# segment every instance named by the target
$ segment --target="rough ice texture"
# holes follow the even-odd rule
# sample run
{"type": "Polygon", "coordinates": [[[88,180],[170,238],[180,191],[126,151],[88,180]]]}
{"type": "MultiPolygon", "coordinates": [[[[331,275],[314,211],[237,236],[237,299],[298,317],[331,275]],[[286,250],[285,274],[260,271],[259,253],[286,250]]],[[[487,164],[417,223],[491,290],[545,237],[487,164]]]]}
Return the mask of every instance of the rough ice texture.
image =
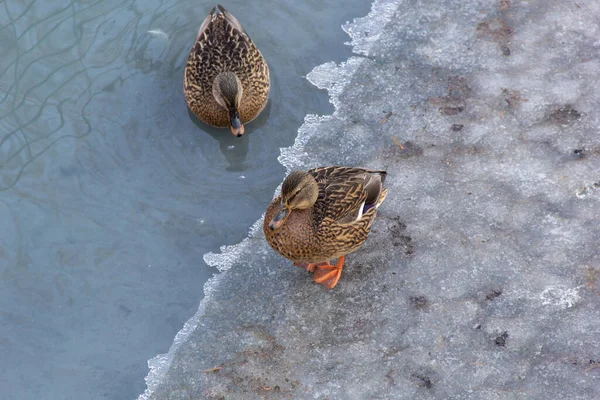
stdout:
{"type": "Polygon", "coordinates": [[[340,164],[387,169],[389,193],[365,246],[348,257],[341,281],[332,292],[311,282],[311,276],[274,253],[256,230],[241,248],[227,249],[221,259],[230,268],[215,280],[184,343],[171,350],[170,359],[143,398],[153,399],[245,399],[249,398],[340,399],[414,399],[437,398],[468,399],[600,399],[600,79],[600,2],[566,2],[558,0],[465,2],[425,0],[376,2],[370,15],[343,28],[352,35],[358,56],[341,65],[324,64],[308,76],[316,85],[329,89],[336,111],[328,117],[308,116],[294,147],[282,150],[281,160],[288,169],[340,164]]]}

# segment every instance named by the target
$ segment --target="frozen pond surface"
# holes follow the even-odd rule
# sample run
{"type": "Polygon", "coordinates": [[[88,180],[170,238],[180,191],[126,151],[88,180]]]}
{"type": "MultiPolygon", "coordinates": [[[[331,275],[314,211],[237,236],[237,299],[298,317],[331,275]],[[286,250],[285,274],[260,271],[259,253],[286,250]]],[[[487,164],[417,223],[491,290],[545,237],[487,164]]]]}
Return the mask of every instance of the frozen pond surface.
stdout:
{"type": "Polygon", "coordinates": [[[292,144],[306,113],[331,113],[326,93],[311,85],[304,77],[314,66],[333,59],[340,62],[352,54],[339,25],[368,11],[369,4],[358,0],[330,2],[262,1],[260,6],[239,0],[223,4],[242,22],[271,65],[272,89],[269,106],[256,122],[247,125],[247,135],[237,140],[226,130],[209,129],[189,116],[183,94],[183,69],[197,30],[213,3],[183,0],[124,0],[77,1],[6,0],[0,3],[0,212],[0,394],[1,399],[128,399],[144,391],[148,359],[168,351],[176,334],[198,308],[204,282],[217,270],[204,264],[203,255],[225,244],[235,244],[247,236],[248,229],[261,215],[286,170],[277,160],[279,148],[292,144]]]}
{"type": "Polygon", "coordinates": [[[170,353],[152,360],[145,399],[262,399],[430,399],[589,399],[600,398],[600,100],[600,3],[555,1],[377,1],[368,16],[345,26],[351,35],[356,56],[341,64],[326,63],[314,69],[308,79],[328,91],[336,108],[332,116],[307,116],[294,145],[283,149],[279,160],[289,170],[337,163],[387,169],[389,192],[366,246],[347,258],[343,277],[332,292],[312,283],[310,275],[275,254],[265,243],[259,220],[248,239],[204,258],[226,272],[206,284],[207,294],[198,311],[176,338],[170,353]]]}

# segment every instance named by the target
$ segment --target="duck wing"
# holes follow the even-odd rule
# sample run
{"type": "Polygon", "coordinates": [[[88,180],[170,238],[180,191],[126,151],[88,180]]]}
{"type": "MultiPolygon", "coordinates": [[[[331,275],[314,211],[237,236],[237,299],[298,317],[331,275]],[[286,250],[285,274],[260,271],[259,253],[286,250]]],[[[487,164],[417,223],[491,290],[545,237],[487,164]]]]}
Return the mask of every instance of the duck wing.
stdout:
{"type": "Polygon", "coordinates": [[[315,211],[314,215],[316,222],[320,224],[327,218],[332,223],[350,223],[362,217],[363,213],[376,204],[382,191],[386,173],[385,171],[372,171],[360,168],[346,167],[332,167],[316,168],[308,171],[316,180],[319,187],[319,195],[314,207],[315,211]]]}

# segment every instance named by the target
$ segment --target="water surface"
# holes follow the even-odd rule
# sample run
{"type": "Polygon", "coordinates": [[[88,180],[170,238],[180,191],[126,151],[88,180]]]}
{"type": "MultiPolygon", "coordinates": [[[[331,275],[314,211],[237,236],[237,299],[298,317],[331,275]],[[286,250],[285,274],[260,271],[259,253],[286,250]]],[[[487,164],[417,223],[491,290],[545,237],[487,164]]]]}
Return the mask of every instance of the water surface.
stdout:
{"type": "Polygon", "coordinates": [[[3,51],[0,60],[0,310],[0,399],[131,399],[143,391],[148,359],[167,351],[176,333],[196,310],[204,283],[213,272],[202,260],[202,254],[240,241],[265,209],[285,170],[276,162],[280,147],[291,145],[306,113],[331,113],[326,94],[315,89],[303,78],[314,66],[330,60],[342,61],[351,54],[339,25],[369,10],[369,1],[347,1],[233,1],[224,4],[243,24],[270,64],[273,87],[268,107],[239,140],[226,131],[205,126],[188,113],[182,91],[183,68],[198,28],[213,3],[184,0],[73,1],[7,0],[0,2],[0,41],[3,51]]]}

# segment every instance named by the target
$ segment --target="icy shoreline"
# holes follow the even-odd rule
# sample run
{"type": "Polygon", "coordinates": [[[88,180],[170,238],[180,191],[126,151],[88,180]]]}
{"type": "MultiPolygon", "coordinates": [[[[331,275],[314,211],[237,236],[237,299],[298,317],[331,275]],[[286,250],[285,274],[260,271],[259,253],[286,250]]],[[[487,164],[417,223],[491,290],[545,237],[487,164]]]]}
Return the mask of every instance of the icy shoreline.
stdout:
{"type": "Polygon", "coordinates": [[[336,163],[389,169],[390,194],[366,246],[351,257],[338,288],[328,293],[271,251],[264,241],[259,220],[242,243],[205,256],[206,262],[224,272],[208,282],[197,314],[182,328],[168,354],[149,361],[148,389],[139,399],[186,398],[398,398],[545,398],[560,396],[571,399],[600,397],[599,357],[600,277],[600,190],[591,190],[600,179],[600,105],[597,98],[600,48],[599,33],[600,6],[563,5],[560,1],[538,1],[513,5],[508,1],[462,4],[422,1],[418,7],[401,1],[375,1],[370,14],[345,26],[357,55],[339,66],[329,63],[316,67],[307,78],[318,87],[327,89],[336,112],[330,116],[307,116],[294,145],[281,151],[280,161],[288,170],[336,163]]]}
{"type": "MultiPolygon", "coordinates": [[[[149,399],[156,387],[160,384],[173,360],[174,354],[185,342],[192,331],[196,328],[205,308],[205,303],[211,301],[211,293],[218,288],[221,275],[216,275],[204,285],[204,296],[195,315],[188,321],[174,339],[174,343],[167,354],[159,354],[148,362],[150,371],[146,378],[147,390],[138,398],[142,400],[149,399]]],[[[381,31],[391,16],[397,1],[385,1],[375,0],[368,16],[356,19],[353,24],[347,24],[342,27],[353,40],[347,44],[352,45],[355,52],[367,55],[369,45],[378,38],[379,34],[366,37],[359,34],[353,34],[353,27],[358,25],[358,21],[362,20],[364,25],[372,27],[381,31]]],[[[335,100],[344,86],[343,78],[352,76],[362,59],[355,58],[348,61],[349,68],[340,67],[339,71],[335,63],[330,63],[316,67],[306,78],[320,89],[328,89],[330,93],[330,98],[335,107],[335,100]],[[327,81],[335,76],[338,80],[327,81]],[[323,75],[319,76],[320,70],[324,70],[323,75]]],[[[250,242],[262,229],[262,217],[249,229],[249,236],[237,245],[222,247],[220,254],[209,253],[204,256],[204,260],[209,266],[216,267],[222,274],[226,271],[238,260],[250,242]]],[[[295,165],[302,154],[304,145],[315,131],[321,122],[332,117],[326,116],[307,115],[294,144],[290,147],[281,149],[280,163],[285,166],[288,172],[297,166],[295,165]]]]}

